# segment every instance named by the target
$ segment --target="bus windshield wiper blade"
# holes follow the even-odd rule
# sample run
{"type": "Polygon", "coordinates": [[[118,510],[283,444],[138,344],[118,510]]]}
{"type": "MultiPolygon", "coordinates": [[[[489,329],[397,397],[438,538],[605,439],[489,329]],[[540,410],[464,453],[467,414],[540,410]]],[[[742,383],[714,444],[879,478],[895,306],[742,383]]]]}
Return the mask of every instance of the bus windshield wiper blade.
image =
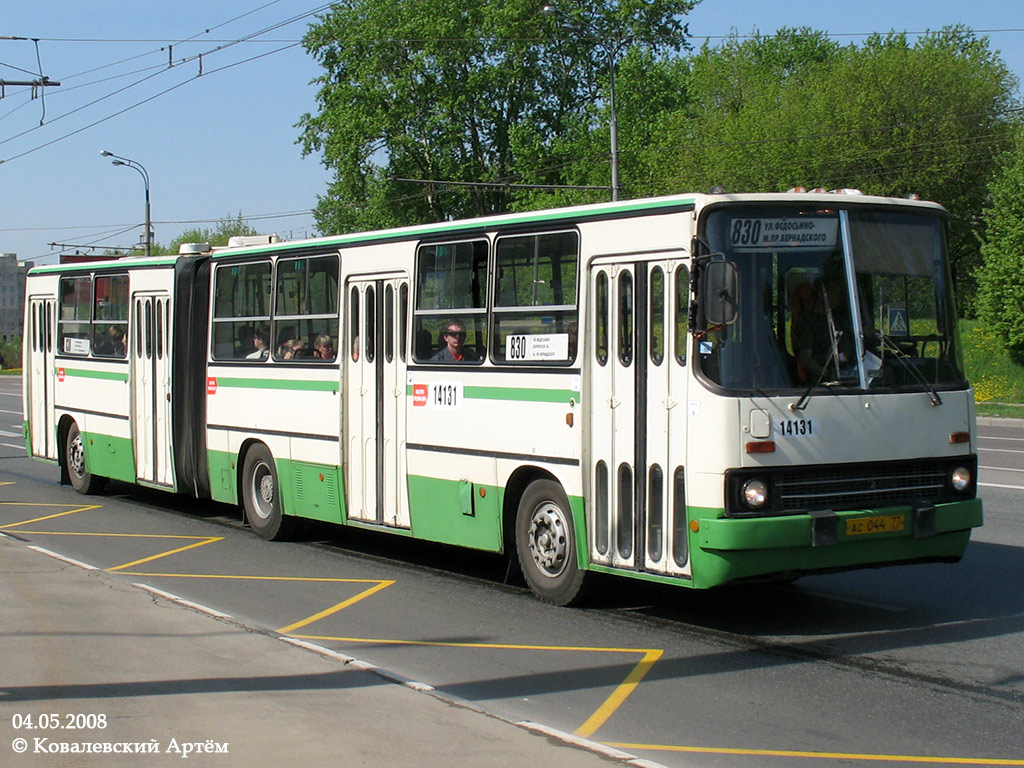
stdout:
{"type": "MultiPolygon", "coordinates": [[[[833,340],[829,355],[821,369],[816,380],[804,391],[797,403],[790,405],[791,410],[801,410],[805,409],[811,398],[811,392],[816,388],[821,385],[825,374],[833,360],[836,360],[837,377],[839,373],[838,366],[838,341],[842,334],[842,331],[834,331],[833,340]]],[[[840,384],[840,377],[833,381],[827,383],[831,384],[840,384]]]]}
{"type": "Polygon", "coordinates": [[[899,361],[910,373],[912,377],[923,387],[929,398],[933,406],[937,406],[942,405],[942,401],[938,393],[927,379],[912,365],[906,359],[906,355],[892,339],[886,334],[880,332],[879,336],[882,343],[883,349],[886,348],[893,354],[890,356],[899,361]]]}

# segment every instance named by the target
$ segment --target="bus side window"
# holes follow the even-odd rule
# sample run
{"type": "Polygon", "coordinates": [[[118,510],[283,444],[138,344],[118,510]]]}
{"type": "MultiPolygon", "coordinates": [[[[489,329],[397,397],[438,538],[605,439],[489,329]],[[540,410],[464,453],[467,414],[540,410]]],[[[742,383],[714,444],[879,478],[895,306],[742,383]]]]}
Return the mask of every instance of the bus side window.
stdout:
{"type": "Polygon", "coordinates": [[[212,346],[211,351],[214,360],[248,360],[257,362],[266,360],[269,354],[270,340],[271,264],[268,260],[249,263],[219,265],[215,273],[213,306],[212,346]]]}
{"type": "Polygon", "coordinates": [[[609,283],[607,273],[603,271],[598,273],[596,283],[595,314],[595,354],[598,364],[603,366],[607,365],[609,354],[609,283]]]}
{"type": "Polygon", "coordinates": [[[88,357],[92,343],[91,338],[92,280],[89,276],[79,277],[60,278],[60,302],[58,330],[58,349],[59,353],[88,357]]]}
{"type": "Polygon", "coordinates": [[[578,296],[579,234],[573,231],[499,237],[495,250],[494,325],[491,354],[495,362],[509,364],[554,364],[567,365],[575,360],[578,344],[578,296]]]}
{"type": "Polygon", "coordinates": [[[349,310],[350,323],[349,326],[349,342],[348,347],[351,352],[351,358],[353,362],[358,362],[360,355],[360,325],[359,292],[358,287],[353,286],[350,293],[349,310]]]}
{"type": "Polygon", "coordinates": [[[336,345],[339,341],[338,290],[338,256],[330,255],[304,258],[280,258],[277,263],[273,329],[274,347],[273,356],[275,361],[331,362],[336,360],[336,345]]]}
{"type": "Polygon", "coordinates": [[[623,366],[630,367],[633,357],[633,336],[634,332],[633,311],[634,304],[633,299],[633,278],[632,273],[625,271],[619,275],[619,311],[618,324],[619,338],[618,353],[620,362],[623,366]]]}
{"type": "Polygon", "coordinates": [[[468,241],[423,245],[417,251],[416,274],[417,291],[413,318],[414,338],[414,361],[419,362],[430,362],[436,353],[445,348],[443,333],[452,320],[463,324],[466,334],[463,344],[466,362],[478,362],[483,360],[487,342],[487,271],[489,246],[486,240],[468,241]]]}
{"type": "Polygon", "coordinates": [[[651,362],[658,366],[664,361],[665,341],[665,283],[664,272],[660,266],[655,266],[650,275],[649,304],[650,311],[649,328],[649,346],[651,362]]]}
{"type": "Polygon", "coordinates": [[[674,324],[675,332],[675,358],[680,365],[685,365],[687,359],[688,327],[689,299],[689,269],[685,266],[679,266],[675,273],[676,280],[675,303],[675,320],[674,324]]]}

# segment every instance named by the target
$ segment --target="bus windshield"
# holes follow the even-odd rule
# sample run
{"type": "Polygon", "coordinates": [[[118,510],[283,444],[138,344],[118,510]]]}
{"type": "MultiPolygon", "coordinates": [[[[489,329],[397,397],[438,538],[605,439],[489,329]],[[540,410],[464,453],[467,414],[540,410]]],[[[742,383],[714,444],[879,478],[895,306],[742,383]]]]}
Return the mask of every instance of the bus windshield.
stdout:
{"type": "Polygon", "coordinates": [[[697,329],[695,354],[704,377],[723,389],[742,392],[801,390],[828,387],[835,391],[934,390],[966,387],[960,350],[946,252],[943,218],[931,212],[889,208],[757,205],[715,208],[705,217],[702,234],[715,256],[736,265],[736,322],[697,329]]]}

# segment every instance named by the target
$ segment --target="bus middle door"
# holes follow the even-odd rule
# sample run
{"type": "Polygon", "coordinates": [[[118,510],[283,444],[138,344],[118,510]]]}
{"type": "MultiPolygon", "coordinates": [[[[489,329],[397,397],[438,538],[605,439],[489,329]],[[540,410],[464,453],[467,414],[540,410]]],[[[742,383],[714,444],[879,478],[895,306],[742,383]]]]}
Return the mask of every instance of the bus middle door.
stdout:
{"type": "Polygon", "coordinates": [[[405,275],[389,275],[351,277],[346,284],[345,409],[345,469],[348,518],[394,527],[408,528],[410,524],[406,479],[406,345],[409,280],[405,275]]]}
{"type": "Polygon", "coordinates": [[[134,293],[132,297],[132,351],[131,360],[132,406],[131,412],[133,444],[137,481],[173,488],[174,478],[172,462],[170,414],[171,410],[170,377],[171,343],[169,322],[170,318],[170,299],[168,293],[134,293]]]}

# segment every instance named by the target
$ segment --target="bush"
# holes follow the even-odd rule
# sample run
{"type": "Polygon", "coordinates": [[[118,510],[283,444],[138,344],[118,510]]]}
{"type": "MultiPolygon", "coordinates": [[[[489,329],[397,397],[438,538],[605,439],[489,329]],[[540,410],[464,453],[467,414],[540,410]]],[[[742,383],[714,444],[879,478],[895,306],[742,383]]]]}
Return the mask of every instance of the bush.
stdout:
{"type": "Polygon", "coordinates": [[[989,187],[991,202],[984,212],[985,232],[981,249],[984,264],[978,273],[978,298],[979,316],[992,328],[1015,361],[1024,364],[1024,125],[1017,130],[1014,149],[1005,156],[999,171],[989,187]]]}
{"type": "Polygon", "coordinates": [[[21,369],[21,357],[22,347],[20,338],[9,342],[0,342],[0,359],[2,359],[1,369],[21,369]]]}

